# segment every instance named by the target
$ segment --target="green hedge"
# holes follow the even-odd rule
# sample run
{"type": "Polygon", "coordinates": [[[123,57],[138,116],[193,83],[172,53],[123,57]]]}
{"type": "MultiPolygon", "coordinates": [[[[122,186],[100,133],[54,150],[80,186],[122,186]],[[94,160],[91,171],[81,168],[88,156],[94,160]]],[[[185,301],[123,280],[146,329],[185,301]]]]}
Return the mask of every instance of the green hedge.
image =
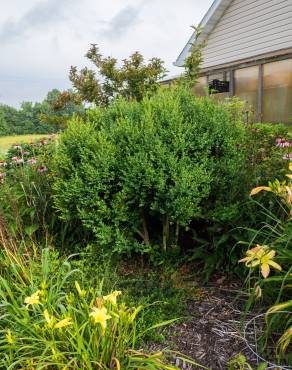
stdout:
{"type": "Polygon", "coordinates": [[[62,218],[68,221],[81,221],[84,228],[91,231],[100,245],[121,253],[134,251],[147,252],[151,250],[151,245],[160,244],[165,249],[178,243],[178,238],[194,219],[230,218],[245,192],[245,153],[243,149],[246,138],[246,131],[244,127],[226,107],[217,104],[207,98],[195,98],[190,91],[180,87],[167,90],[162,90],[152,98],[146,98],[140,103],[118,100],[107,109],[90,111],[87,123],[79,119],[72,120],[66,132],[61,135],[55,162],[55,174],[54,195],[55,205],[62,218]]]}

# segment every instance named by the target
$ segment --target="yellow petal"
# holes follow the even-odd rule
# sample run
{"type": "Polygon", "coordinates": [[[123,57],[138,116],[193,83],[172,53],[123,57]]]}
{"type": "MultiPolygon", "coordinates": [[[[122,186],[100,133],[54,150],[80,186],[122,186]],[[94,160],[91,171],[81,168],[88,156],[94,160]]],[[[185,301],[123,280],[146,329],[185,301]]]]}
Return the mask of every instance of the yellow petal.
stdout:
{"type": "Polygon", "coordinates": [[[259,265],[260,264],[260,260],[257,260],[253,262],[250,264],[250,267],[255,267],[259,265]]]}
{"type": "Polygon", "coordinates": [[[268,263],[265,263],[261,265],[261,272],[263,277],[266,278],[269,276],[270,272],[270,268],[268,263]]]}
{"type": "Polygon", "coordinates": [[[59,329],[64,327],[69,326],[73,324],[72,321],[72,319],[70,318],[66,318],[58,322],[55,326],[55,328],[59,328],[59,329]]]}
{"type": "Polygon", "coordinates": [[[255,291],[255,292],[257,299],[261,298],[262,296],[262,290],[259,285],[257,285],[255,291]]]}
{"type": "Polygon", "coordinates": [[[276,253],[275,250],[272,250],[268,252],[264,257],[268,259],[273,259],[271,258],[275,257],[276,253]]]}
{"type": "Polygon", "coordinates": [[[282,271],[282,267],[274,261],[271,260],[267,263],[269,263],[269,265],[276,269],[280,271],[282,271]]]}
{"type": "Polygon", "coordinates": [[[290,179],[292,179],[292,174],[287,174],[286,176],[290,179]]]}
{"type": "Polygon", "coordinates": [[[251,196],[255,195],[260,192],[263,191],[269,191],[269,192],[273,190],[269,187],[263,186],[259,186],[261,187],[257,187],[252,190],[250,194],[251,196]]]}

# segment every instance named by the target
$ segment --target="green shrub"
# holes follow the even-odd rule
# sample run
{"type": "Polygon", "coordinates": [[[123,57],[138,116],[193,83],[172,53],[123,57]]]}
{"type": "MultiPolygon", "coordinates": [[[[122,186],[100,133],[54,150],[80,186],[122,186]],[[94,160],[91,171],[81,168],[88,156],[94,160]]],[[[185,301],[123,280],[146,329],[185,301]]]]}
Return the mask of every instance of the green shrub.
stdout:
{"type": "Polygon", "coordinates": [[[75,220],[81,221],[84,228],[91,231],[100,246],[108,247],[110,252],[149,252],[152,245],[161,244],[165,250],[172,245],[177,245],[180,236],[193,220],[200,218],[208,220],[218,217],[222,220],[232,214],[246,191],[243,187],[245,160],[245,153],[241,148],[245,140],[245,130],[241,123],[234,120],[228,110],[207,98],[196,98],[185,88],[180,87],[161,91],[153,97],[144,99],[141,103],[118,100],[106,109],[90,112],[88,121],[84,122],[78,119],[72,120],[67,130],[61,135],[54,166],[55,175],[54,192],[55,205],[62,219],[69,221],[75,220]]]}
{"type": "Polygon", "coordinates": [[[292,139],[292,136],[289,132],[289,127],[281,124],[267,124],[261,123],[250,126],[248,131],[249,133],[247,146],[249,160],[247,163],[251,175],[253,180],[253,185],[255,186],[260,183],[264,183],[279,176],[283,178],[286,172],[286,161],[282,159],[284,155],[289,153],[289,147],[280,148],[277,144],[276,140],[280,138],[287,141],[292,139]]]}

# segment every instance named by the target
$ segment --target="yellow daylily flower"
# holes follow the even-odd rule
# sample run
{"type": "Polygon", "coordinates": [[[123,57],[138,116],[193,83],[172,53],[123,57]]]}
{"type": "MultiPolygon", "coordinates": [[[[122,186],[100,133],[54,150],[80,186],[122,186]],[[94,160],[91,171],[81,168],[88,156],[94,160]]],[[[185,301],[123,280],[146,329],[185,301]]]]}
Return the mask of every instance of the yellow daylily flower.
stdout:
{"type": "Polygon", "coordinates": [[[253,189],[252,190],[250,194],[250,196],[253,196],[257,194],[262,191],[266,191],[270,192],[273,190],[269,187],[265,186],[259,186],[261,187],[257,187],[253,189]]]}
{"type": "Polygon", "coordinates": [[[270,266],[277,270],[281,271],[282,270],[281,266],[274,261],[273,260],[274,256],[275,258],[276,252],[273,250],[271,250],[271,251],[262,256],[261,261],[260,259],[261,268],[261,272],[263,277],[266,278],[269,276],[270,272],[270,266]]]}
{"type": "Polygon", "coordinates": [[[59,328],[59,329],[69,326],[73,324],[72,319],[69,317],[68,317],[64,319],[55,324],[54,328],[59,328]]]}
{"type": "Polygon", "coordinates": [[[111,319],[111,316],[107,314],[107,309],[104,307],[99,308],[97,307],[93,307],[92,311],[90,314],[90,318],[91,316],[95,324],[100,324],[103,330],[104,331],[105,331],[107,324],[107,320],[111,319]]]}
{"type": "Polygon", "coordinates": [[[290,162],[289,165],[289,170],[292,171],[292,162],[290,162]]]}
{"type": "Polygon", "coordinates": [[[105,301],[109,301],[110,302],[114,305],[116,305],[117,301],[117,297],[123,293],[120,291],[115,291],[110,294],[106,296],[103,296],[103,298],[105,301]]]}
{"type": "Polygon", "coordinates": [[[261,270],[261,273],[264,278],[268,277],[270,273],[270,267],[272,267],[280,271],[282,270],[281,266],[274,261],[273,260],[276,254],[277,253],[273,250],[269,250],[267,246],[263,246],[257,245],[256,247],[246,252],[247,257],[243,258],[238,262],[245,262],[246,266],[250,268],[257,267],[255,266],[260,266],[261,270]]]}
{"type": "Polygon", "coordinates": [[[35,305],[40,303],[40,299],[39,294],[40,296],[40,292],[38,289],[38,291],[34,293],[30,296],[25,298],[24,302],[27,306],[31,305],[35,305]]]}
{"type": "Polygon", "coordinates": [[[8,328],[6,335],[6,339],[8,343],[9,344],[13,344],[15,341],[15,339],[13,335],[12,334],[11,330],[9,329],[8,328]]]}
{"type": "Polygon", "coordinates": [[[44,314],[44,316],[49,328],[52,328],[54,324],[55,318],[52,314],[52,316],[50,316],[48,310],[46,309],[43,314],[44,314]]]}
{"type": "Polygon", "coordinates": [[[86,295],[86,291],[82,289],[81,288],[78,282],[76,280],[75,282],[75,287],[80,297],[84,297],[86,295]]]}
{"type": "Polygon", "coordinates": [[[251,267],[250,265],[254,260],[258,260],[263,254],[266,247],[267,246],[263,246],[257,245],[257,246],[251,249],[246,252],[246,257],[238,261],[241,263],[241,262],[245,262],[245,263],[247,267],[251,267]]]}

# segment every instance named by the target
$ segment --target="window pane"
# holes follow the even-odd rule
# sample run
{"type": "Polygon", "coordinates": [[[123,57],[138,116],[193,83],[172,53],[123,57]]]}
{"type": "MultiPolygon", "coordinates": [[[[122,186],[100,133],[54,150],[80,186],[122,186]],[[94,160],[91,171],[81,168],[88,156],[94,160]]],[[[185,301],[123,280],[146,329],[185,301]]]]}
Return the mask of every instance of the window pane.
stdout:
{"type": "Polygon", "coordinates": [[[254,112],[254,117],[258,116],[257,115],[258,101],[258,88],[259,66],[254,66],[252,67],[244,68],[236,70],[234,75],[235,83],[235,95],[239,97],[242,100],[246,102],[246,108],[254,112]]]}
{"type": "Polygon", "coordinates": [[[292,122],[292,59],[265,64],[263,68],[263,122],[283,122],[285,123],[292,122]]]}
{"type": "Polygon", "coordinates": [[[200,77],[197,82],[193,89],[195,95],[200,96],[205,96],[206,94],[207,82],[207,78],[206,76],[204,77],[200,77]]]}
{"type": "MultiPolygon", "coordinates": [[[[224,72],[218,73],[217,74],[213,74],[209,75],[208,79],[209,83],[209,88],[210,86],[211,85],[215,85],[214,80],[218,80],[221,82],[226,81],[230,83],[230,72],[228,71],[224,72]]],[[[218,101],[224,101],[225,99],[230,97],[230,84],[229,87],[229,91],[223,92],[217,92],[215,88],[215,91],[212,91],[210,96],[213,100],[218,101]]]]}

